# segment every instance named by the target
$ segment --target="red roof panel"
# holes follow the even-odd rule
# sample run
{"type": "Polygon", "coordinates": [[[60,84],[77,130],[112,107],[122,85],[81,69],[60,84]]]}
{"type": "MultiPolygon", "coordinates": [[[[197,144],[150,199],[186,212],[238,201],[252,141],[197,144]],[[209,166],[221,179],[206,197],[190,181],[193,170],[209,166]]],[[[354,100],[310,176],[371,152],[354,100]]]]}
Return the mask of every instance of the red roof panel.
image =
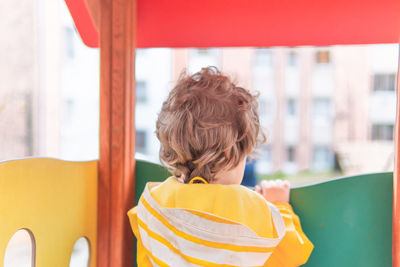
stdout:
{"type": "MultiPolygon", "coordinates": [[[[137,47],[213,47],[254,46],[258,47],[271,46],[288,46],[311,45],[323,46],[339,44],[400,43],[400,0],[326,0],[322,1],[318,0],[209,0],[138,0],[137,47]]],[[[85,43],[90,46],[98,46],[98,34],[90,19],[83,0],[66,0],[78,30],[85,43]]]]}
{"type": "Polygon", "coordinates": [[[83,42],[89,47],[99,47],[99,35],[98,31],[95,26],[86,5],[85,0],[65,0],[65,1],[73,19],[76,27],[81,37],[83,42]]]}

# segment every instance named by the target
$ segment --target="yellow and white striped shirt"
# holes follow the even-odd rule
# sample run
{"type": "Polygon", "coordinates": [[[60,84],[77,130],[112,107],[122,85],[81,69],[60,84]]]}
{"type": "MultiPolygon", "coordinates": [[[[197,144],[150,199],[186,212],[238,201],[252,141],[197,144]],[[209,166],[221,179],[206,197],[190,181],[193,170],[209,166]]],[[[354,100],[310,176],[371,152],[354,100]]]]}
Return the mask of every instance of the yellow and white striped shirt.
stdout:
{"type": "Polygon", "coordinates": [[[306,261],[312,249],[312,245],[302,232],[299,222],[296,228],[296,218],[291,209],[287,204],[280,205],[280,210],[274,205],[264,200],[259,194],[238,185],[192,184],[181,184],[171,177],[161,184],[148,183],[141,197],[137,207],[128,212],[133,230],[138,240],[137,255],[138,266],[268,266],[298,266],[306,261]],[[278,250],[281,245],[289,242],[290,246],[282,251],[278,250]],[[287,240],[287,236],[290,236],[296,240],[287,240]],[[294,231],[295,235],[288,233],[294,231]],[[290,253],[287,249],[295,251],[290,253]]]}

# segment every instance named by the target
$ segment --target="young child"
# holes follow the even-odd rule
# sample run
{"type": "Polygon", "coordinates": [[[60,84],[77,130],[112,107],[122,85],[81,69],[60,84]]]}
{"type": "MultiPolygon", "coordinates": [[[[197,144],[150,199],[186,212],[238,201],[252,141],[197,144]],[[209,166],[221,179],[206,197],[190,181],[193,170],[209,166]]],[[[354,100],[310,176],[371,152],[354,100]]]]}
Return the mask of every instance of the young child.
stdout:
{"type": "Polygon", "coordinates": [[[157,121],[156,134],[161,143],[160,158],[173,175],[162,183],[148,183],[137,206],[128,212],[132,228],[137,240],[137,266],[266,266],[270,267],[299,266],[306,262],[313,248],[312,244],[302,232],[299,220],[288,203],[289,199],[289,183],[280,181],[263,182],[256,189],[257,193],[240,185],[245,167],[246,157],[261,143],[266,140],[259,123],[256,97],[247,90],[237,86],[215,68],[209,67],[191,76],[182,76],[167,98],[163,105],[157,121]]]}

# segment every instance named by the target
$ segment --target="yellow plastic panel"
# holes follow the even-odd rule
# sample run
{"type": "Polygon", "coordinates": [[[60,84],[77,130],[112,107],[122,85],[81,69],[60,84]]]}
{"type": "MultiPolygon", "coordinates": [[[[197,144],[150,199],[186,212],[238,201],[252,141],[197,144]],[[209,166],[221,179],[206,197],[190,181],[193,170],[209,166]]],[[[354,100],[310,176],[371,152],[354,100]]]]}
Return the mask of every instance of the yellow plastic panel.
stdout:
{"type": "Polygon", "coordinates": [[[97,161],[85,162],[68,162],[54,159],[40,158],[31,158],[0,163],[0,266],[4,261],[4,254],[8,242],[15,232],[23,228],[30,229],[35,239],[36,248],[35,267],[60,267],[69,266],[70,259],[74,244],[79,237],[86,237],[90,243],[91,260],[90,267],[96,267],[97,201],[97,161]]]}

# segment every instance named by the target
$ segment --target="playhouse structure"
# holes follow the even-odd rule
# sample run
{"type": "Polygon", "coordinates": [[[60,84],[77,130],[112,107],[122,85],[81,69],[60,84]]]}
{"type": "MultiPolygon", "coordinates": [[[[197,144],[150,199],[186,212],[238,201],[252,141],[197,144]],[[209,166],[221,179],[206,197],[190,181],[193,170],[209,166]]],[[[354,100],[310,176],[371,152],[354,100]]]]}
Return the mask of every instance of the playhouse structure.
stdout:
{"type": "MultiPolygon", "coordinates": [[[[86,237],[90,244],[90,267],[118,267],[133,266],[135,261],[134,240],[126,213],[135,203],[147,180],[156,177],[160,180],[168,175],[162,167],[151,163],[135,160],[135,130],[134,126],[135,100],[135,49],[153,47],[241,47],[302,46],[307,45],[320,46],[360,44],[400,43],[400,1],[396,0],[327,0],[323,1],[301,0],[132,0],[65,0],[82,40],[88,47],[100,47],[100,157],[98,161],[86,162],[66,162],[54,159],[32,158],[0,163],[0,265],[4,262],[4,252],[10,238],[18,229],[28,229],[35,244],[34,267],[68,266],[74,242],[80,237],[86,237]]],[[[302,218],[303,227],[316,247],[306,266],[400,266],[400,178],[398,173],[400,165],[400,116],[400,96],[397,95],[397,114],[395,132],[395,161],[393,173],[380,173],[344,178],[305,187],[293,189],[291,197],[293,207],[302,218]]]]}

